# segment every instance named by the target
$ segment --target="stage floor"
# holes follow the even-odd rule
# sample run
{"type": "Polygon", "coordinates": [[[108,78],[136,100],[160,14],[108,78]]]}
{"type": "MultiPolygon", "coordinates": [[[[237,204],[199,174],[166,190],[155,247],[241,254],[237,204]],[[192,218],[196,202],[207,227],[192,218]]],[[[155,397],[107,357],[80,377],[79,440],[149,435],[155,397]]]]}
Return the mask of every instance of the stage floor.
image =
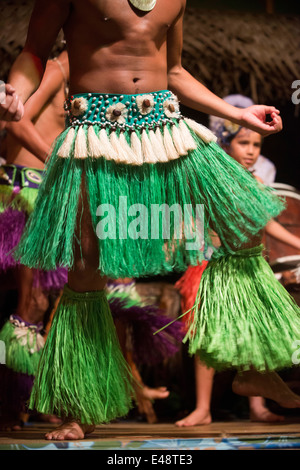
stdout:
{"type": "Polygon", "coordinates": [[[261,423],[254,423],[247,421],[223,422],[215,422],[209,425],[198,426],[186,428],[179,428],[169,423],[150,424],[133,422],[121,422],[113,424],[98,426],[94,432],[81,441],[46,441],[43,437],[45,432],[56,426],[47,424],[35,423],[26,424],[22,431],[14,432],[0,432],[0,450],[68,450],[82,449],[101,450],[214,450],[263,449],[300,449],[300,418],[288,420],[284,423],[273,424],[261,423]]]}

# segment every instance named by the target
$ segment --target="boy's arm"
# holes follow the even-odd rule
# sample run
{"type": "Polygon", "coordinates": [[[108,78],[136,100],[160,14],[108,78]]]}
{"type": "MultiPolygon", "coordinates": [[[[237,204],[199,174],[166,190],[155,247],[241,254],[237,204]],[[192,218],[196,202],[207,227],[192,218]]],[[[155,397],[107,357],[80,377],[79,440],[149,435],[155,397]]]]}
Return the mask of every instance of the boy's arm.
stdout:
{"type": "MultiPolygon", "coordinates": [[[[268,235],[298,250],[300,250],[300,238],[297,236],[293,234],[286,229],[280,224],[274,220],[272,219],[273,220],[269,221],[265,227],[265,230],[268,235]]],[[[254,175],[255,179],[258,181],[263,184],[263,182],[261,178],[257,176],[254,175]]]]}
{"type": "Polygon", "coordinates": [[[276,239],[298,250],[300,250],[300,238],[290,232],[277,222],[273,220],[272,220],[266,225],[265,229],[266,233],[276,239]]]}
{"type": "MultiPolygon", "coordinates": [[[[70,12],[71,0],[37,0],[30,21],[26,43],[23,50],[16,60],[11,69],[8,82],[15,91],[17,97],[17,107],[19,107],[19,115],[22,114],[22,106],[37,89],[42,79],[48,57],[55,41],[60,30],[67,20],[70,12]]],[[[16,117],[13,112],[9,112],[3,108],[3,104],[0,103],[0,119],[11,120],[16,117]]],[[[10,94],[8,97],[10,102],[10,94]]]]}
{"type": "Polygon", "coordinates": [[[7,131],[15,137],[21,145],[43,162],[45,161],[50,149],[49,145],[45,142],[43,138],[36,129],[32,121],[35,120],[42,111],[45,105],[50,102],[60,89],[64,78],[60,69],[56,63],[50,61],[47,65],[43,79],[38,89],[28,100],[25,105],[25,111],[23,119],[19,122],[12,122],[7,124],[6,127],[7,131]]]}
{"type": "Polygon", "coordinates": [[[186,0],[182,0],[182,10],[179,16],[169,30],[167,40],[168,80],[168,88],[175,93],[184,105],[202,112],[224,118],[265,135],[280,131],[282,128],[282,124],[279,112],[275,107],[271,106],[258,105],[243,109],[237,108],[230,105],[210,91],[187,71],[183,68],[181,60],[183,37],[183,19],[186,0]],[[272,121],[267,124],[266,120],[267,113],[271,115],[272,121]]]}

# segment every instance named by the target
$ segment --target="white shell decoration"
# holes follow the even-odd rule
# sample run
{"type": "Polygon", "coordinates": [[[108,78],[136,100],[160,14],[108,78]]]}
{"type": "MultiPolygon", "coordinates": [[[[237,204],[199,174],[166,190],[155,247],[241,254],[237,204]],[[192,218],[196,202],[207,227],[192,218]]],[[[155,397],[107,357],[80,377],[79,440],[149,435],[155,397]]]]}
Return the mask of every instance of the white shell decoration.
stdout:
{"type": "Polygon", "coordinates": [[[88,108],[88,102],[85,98],[81,97],[74,99],[71,104],[71,111],[72,115],[77,116],[83,115],[86,111],[88,108]]]}
{"type": "Polygon", "coordinates": [[[157,0],[129,0],[132,5],[136,8],[142,11],[150,11],[155,7],[156,3],[157,0]]]}

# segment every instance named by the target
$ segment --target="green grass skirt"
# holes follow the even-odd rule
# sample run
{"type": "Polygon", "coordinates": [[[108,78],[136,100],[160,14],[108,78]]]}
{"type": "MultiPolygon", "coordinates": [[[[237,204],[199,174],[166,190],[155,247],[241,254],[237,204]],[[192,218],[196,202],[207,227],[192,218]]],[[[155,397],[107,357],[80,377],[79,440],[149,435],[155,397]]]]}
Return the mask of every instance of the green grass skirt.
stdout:
{"type": "Polygon", "coordinates": [[[79,293],[73,291],[66,285],[55,314],[43,351],[30,400],[29,408],[36,409],[41,413],[52,414],[66,418],[72,418],[84,424],[98,424],[107,422],[127,414],[131,406],[132,398],[132,389],[130,375],[127,365],[121,351],[107,300],[104,291],[79,293]]]}
{"type": "Polygon", "coordinates": [[[4,212],[7,208],[11,208],[11,209],[25,212],[28,215],[32,213],[38,193],[37,189],[33,188],[29,188],[23,187],[15,196],[13,192],[13,187],[9,186],[0,185],[0,214],[4,212]]]}
{"type": "Polygon", "coordinates": [[[7,367],[15,372],[30,375],[35,375],[41,355],[43,347],[43,340],[35,324],[30,329],[27,325],[26,327],[24,322],[14,319],[14,320],[6,322],[0,332],[0,341],[5,342],[6,355],[6,359],[5,363],[7,367]],[[14,322],[18,322],[18,327],[13,323],[14,322]],[[37,341],[39,337],[39,345],[37,341]]]}
{"type": "Polygon", "coordinates": [[[189,353],[198,354],[203,362],[219,371],[228,368],[235,368],[239,370],[248,370],[252,367],[259,371],[274,370],[293,366],[292,358],[296,348],[295,341],[300,339],[300,309],[286,290],[277,280],[267,262],[261,254],[262,246],[249,249],[241,250],[232,255],[224,253],[219,258],[211,260],[202,276],[195,304],[193,320],[184,341],[189,340],[189,353]]]}
{"type": "MultiPolygon", "coordinates": [[[[66,131],[58,138],[46,168],[46,174],[40,189],[35,209],[29,220],[24,234],[14,256],[23,264],[33,268],[51,270],[59,266],[71,268],[74,262],[75,223],[82,189],[81,182],[85,178],[90,210],[94,229],[96,233],[101,219],[105,236],[98,237],[99,255],[99,270],[112,278],[146,276],[184,270],[190,265],[194,265],[206,258],[211,245],[210,230],[216,231],[227,250],[235,250],[246,243],[274,217],[282,211],[284,204],[271,190],[256,182],[252,176],[230,157],[215,142],[205,143],[190,129],[198,149],[189,151],[187,155],[165,163],[145,163],[140,166],[119,163],[103,158],[61,158],[56,155],[66,136],[66,131]],[[185,206],[191,208],[190,215],[184,217],[185,233],[177,235],[175,229],[183,228],[183,222],[171,217],[170,236],[162,230],[162,218],[151,216],[151,208],[165,204],[170,206],[179,204],[183,215],[185,206]],[[203,242],[195,249],[187,249],[187,243],[196,239],[190,233],[195,232],[196,205],[202,205],[204,216],[198,235],[203,242]],[[118,217],[116,225],[105,225],[108,220],[106,212],[97,216],[97,207],[105,203],[113,207],[118,217]],[[121,211],[120,197],[126,200],[128,212],[121,211]],[[129,210],[133,206],[136,212],[132,215],[129,210]]],[[[129,139],[126,130],[125,137],[129,139]]]]}

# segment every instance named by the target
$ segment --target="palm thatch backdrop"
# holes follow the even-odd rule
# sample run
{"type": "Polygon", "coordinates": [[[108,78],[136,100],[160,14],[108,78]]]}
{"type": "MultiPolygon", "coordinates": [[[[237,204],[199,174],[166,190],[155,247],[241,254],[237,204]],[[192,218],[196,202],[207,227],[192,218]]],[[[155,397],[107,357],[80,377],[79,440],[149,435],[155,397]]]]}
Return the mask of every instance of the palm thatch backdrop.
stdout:
{"type": "MultiPolygon", "coordinates": [[[[294,80],[300,78],[300,16],[261,14],[204,10],[193,8],[188,8],[185,16],[184,33],[183,64],[193,75],[220,96],[234,92],[239,92],[251,96],[255,102],[273,102],[275,97],[277,102],[285,102],[291,100],[291,85],[294,80]]],[[[24,45],[28,24],[34,1],[30,0],[1,0],[0,9],[0,78],[6,79],[10,66],[24,45]]],[[[52,53],[62,49],[62,34],[61,34],[52,53]]]]}
{"type": "Polygon", "coordinates": [[[252,97],[255,102],[281,101],[291,101],[291,85],[294,80],[300,77],[300,16],[291,16],[233,12],[208,11],[189,9],[185,18],[183,61],[186,68],[197,78],[202,81],[217,94],[221,96],[231,93],[241,93],[252,97]]]}
{"type": "MultiPolygon", "coordinates": [[[[35,0],[0,0],[0,77],[2,80],[6,80],[11,66],[15,59],[21,51],[25,43],[29,21],[35,0]]],[[[56,55],[64,46],[62,42],[63,40],[63,35],[61,31],[58,37],[56,44],[53,49],[52,55],[56,55]]]]}

